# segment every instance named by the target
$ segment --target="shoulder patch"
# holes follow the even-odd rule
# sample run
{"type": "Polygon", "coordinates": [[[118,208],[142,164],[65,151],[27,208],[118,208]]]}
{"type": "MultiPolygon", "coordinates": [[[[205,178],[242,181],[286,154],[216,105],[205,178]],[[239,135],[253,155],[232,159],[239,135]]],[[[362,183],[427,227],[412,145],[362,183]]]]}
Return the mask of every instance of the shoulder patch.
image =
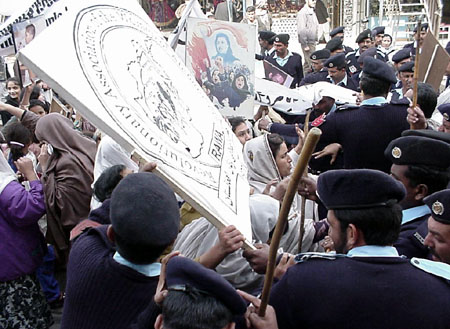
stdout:
{"type": "Polygon", "coordinates": [[[295,258],[296,263],[300,263],[305,262],[311,259],[317,259],[334,260],[338,258],[344,258],[347,256],[343,254],[342,254],[319,252],[309,252],[305,253],[301,253],[296,255],[295,258]]]}
{"type": "Polygon", "coordinates": [[[322,125],[326,120],[325,121],[326,115],[324,112],[323,114],[316,118],[311,124],[313,127],[318,127],[322,125]]]}
{"type": "Polygon", "coordinates": [[[447,280],[450,280],[450,265],[441,262],[437,262],[425,259],[419,258],[412,258],[410,261],[412,265],[419,269],[435,276],[443,278],[447,280]]]}

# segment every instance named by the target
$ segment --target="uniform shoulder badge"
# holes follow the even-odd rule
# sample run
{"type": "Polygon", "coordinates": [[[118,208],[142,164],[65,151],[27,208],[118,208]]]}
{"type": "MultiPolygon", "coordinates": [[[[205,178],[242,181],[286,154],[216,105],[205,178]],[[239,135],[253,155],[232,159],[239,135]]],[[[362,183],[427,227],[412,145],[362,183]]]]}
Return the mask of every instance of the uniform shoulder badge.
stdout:
{"type": "Polygon", "coordinates": [[[353,65],[352,64],[349,68],[349,70],[352,74],[356,72],[357,70],[357,68],[353,65]]]}
{"type": "Polygon", "coordinates": [[[305,262],[311,259],[320,259],[331,260],[335,260],[338,258],[344,258],[347,256],[343,254],[330,253],[320,252],[308,252],[306,253],[301,253],[296,255],[295,258],[296,263],[300,263],[305,262]]]}
{"type": "Polygon", "coordinates": [[[323,114],[316,118],[311,124],[313,127],[318,127],[322,125],[326,120],[325,121],[326,115],[324,112],[323,114]]]}
{"type": "Polygon", "coordinates": [[[417,258],[412,258],[410,261],[412,265],[419,269],[435,276],[443,278],[447,280],[450,280],[450,265],[441,262],[437,262],[425,259],[417,258]]]}

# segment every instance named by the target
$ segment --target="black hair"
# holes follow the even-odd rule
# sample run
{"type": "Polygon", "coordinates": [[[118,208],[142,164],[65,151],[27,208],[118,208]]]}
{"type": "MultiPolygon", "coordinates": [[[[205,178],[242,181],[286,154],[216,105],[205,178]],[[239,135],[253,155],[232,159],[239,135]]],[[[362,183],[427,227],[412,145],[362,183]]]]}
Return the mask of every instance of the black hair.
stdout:
{"type": "Polygon", "coordinates": [[[425,118],[431,118],[432,115],[436,107],[437,103],[437,94],[431,85],[425,83],[419,82],[417,89],[417,102],[420,106],[421,110],[424,112],[425,118]]]}
{"type": "Polygon", "coordinates": [[[246,10],[246,12],[255,12],[255,7],[253,6],[248,6],[246,10]]]}
{"type": "Polygon", "coordinates": [[[212,296],[199,292],[195,288],[190,288],[188,292],[172,290],[169,289],[168,293],[162,304],[162,311],[164,328],[175,329],[219,329],[223,328],[233,321],[233,316],[230,310],[221,302],[212,296]]]}
{"type": "Polygon", "coordinates": [[[283,137],[278,134],[274,133],[272,133],[267,136],[267,137],[269,144],[270,149],[274,158],[276,158],[276,156],[281,146],[285,141],[284,141],[283,137]]]}
{"type": "Polygon", "coordinates": [[[362,231],[366,245],[372,245],[385,246],[392,245],[398,238],[400,231],[402,216],[402,208],[396,201],[392,200],[387,206],[362,209],[339,209],[334,210],[335,215],[340,223],[341,232],[344,233],[348,226],[352,224],[362,231]]]}
{"type": "Polygon", "coordinates": [[[34,99],[38,99],[41,93],[41,87],[39,85],[35,85],[35,87],[34,85],[30,94],[29,99],[30,101],[34,99]]]}
{"type": "Polygon", "coordinates": [[[410,187],[414,187],[420,184],[425,184],[428,189],[428,195],[447,188],[450,178],[450,174],[447,169],[442,168],[438,168],[430,166],[414,165],[408,165],[408,167],[404,174],[407,179],[408,177],[410,187]]]}
{"type": "Polygon", "coordinates": [[[363,91],[365,95],[370,95],[368,96],[376,97],[381,96],[386,97],[390,89],[391,83],[387,81],[376,78],[367,74],[363,72],[361,76],[360,83],[361,90],[363,91]]]}
{"type": "Polygon", "coordinates": [[[37,106],[41,106],[44,110],[47,115],[49,112],[49,106],[47,102],[42,102],[41,100],[37,99],[30,99],[29,104],[28,110],[29,109],[30,111],[32,107],[37,106]]]}
{"type": "Polygon", "coordinates": [[[15,77],[11,77],[6,80],[6,85],[5,85],[7,88],[8,83],[11,82],[15,84],[16,85],[18,85],[22,90],[22,86],[21,83],[19,79],[15,77]]]}
{"type": "Polygon", "coordinates": [[[35,36],[36,30],[36,29],[34,25],[32,24],[30,24],[26,26],[26,31],[32,34],[34,39],[35,36]]]}
{"type": "Polygon", "coordinates": [[[100,176],[94,184],[93,193],[96,199],[101,202],[111,197],[111,195],[114,189],[119,183],[123,177],[121,172],[127,168],[123,165],[115,165],[111,167],[106,169],[100,176]]]}
{"type": "Polygon", "coordinates": [[[245,124],[245,121],[243,117],[229,117],[228,120],[232,128],[232,131],[235,132],[236,128],[243,123],[245,124]]]}
{"type": "Polygon", "coordinates": [[[32,142],[32,136],[31,131],[24,126],[20,122],[16,122],[7,126],[5,134],[6,141],[10,149],[11,154],[13,161],[17,161],[20,158],[24,156],[23,152],[23,148],[28,145],[32,142]],[[23,144],[23,146],[15,144],[17,143],[23,144]]]}

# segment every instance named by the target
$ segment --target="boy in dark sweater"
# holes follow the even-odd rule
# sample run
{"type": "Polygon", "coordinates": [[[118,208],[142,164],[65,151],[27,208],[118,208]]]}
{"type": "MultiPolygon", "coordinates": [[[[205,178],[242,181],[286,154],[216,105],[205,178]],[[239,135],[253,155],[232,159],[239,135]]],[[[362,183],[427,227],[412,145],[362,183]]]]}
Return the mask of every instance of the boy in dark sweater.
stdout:
{"type": "Polygon", "coordinates": [[[66,329],[94,328],[99,329],[127,328],[151,301],[157,286],[161,264],[155,261],[175,239],[179,229],[179,215],[178,206],[174,193],[165,182],[152,173],[139,173],[129,175],[121,181],[112,193],[110,211],[111,225],[94,228],[77,238],[72,248],[67,269],[67,277],[66,298],[63,312],[61,328],[66,329]]]}

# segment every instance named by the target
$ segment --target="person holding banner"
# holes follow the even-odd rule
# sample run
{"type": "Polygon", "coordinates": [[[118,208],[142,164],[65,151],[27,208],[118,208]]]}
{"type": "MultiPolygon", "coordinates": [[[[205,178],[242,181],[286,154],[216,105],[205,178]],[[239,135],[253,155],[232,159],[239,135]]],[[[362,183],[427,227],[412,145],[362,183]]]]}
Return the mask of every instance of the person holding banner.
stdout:
{"type": "Polygon", "coordinates": [[[405,197],[405,189],[403,185],[388,175],[377,170],[357,169],[330,171],[320,175],[317,184],[320,199],[328,210],[329,234],[334,243],[336,254],[307,253],[295,256],[296,264],[290,267],[277,283],[273,286],[269,302],[275,309],[279,328],[348,328],[369,329],[402,328],[447,328],[450,321],[450,315],[447,311],[450,306],[450,288],[447,282],[450,278],[450,265],[417,258],[410,260],[400,257],[396,250],[392,245],[397,239],[401,222],[401,206],[397,203],[405,197]]]}

